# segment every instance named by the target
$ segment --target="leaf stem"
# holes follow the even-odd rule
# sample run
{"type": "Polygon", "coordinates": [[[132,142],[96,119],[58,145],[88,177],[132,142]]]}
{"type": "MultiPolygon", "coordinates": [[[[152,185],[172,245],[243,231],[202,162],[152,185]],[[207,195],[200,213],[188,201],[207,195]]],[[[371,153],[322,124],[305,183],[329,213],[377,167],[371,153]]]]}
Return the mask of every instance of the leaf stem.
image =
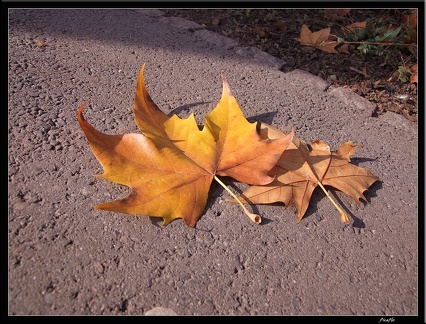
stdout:
{"type": "Polygon", "coordinates": [[[240,205],[246,214],[254,223],[259,224],[261,223],[261,218],[258,214],[250,213],[247,209],[234,193],[215,175],[214,177],[217,182],[230,193],[230,194],[240,205]]]}
{"type": "Polygon", "coordinates": [[[329,194],[324,187],[321,182],[317,182],[317,183],[325,193],[330,200],[339,212],[341,217],[341,222],[349,222],[349,219],[347,215],[337,204],[332,198],[329,194]]]}
{"type": "MultiPolygon", "coordinates": [[[[393,46],[416,46],[417,48],[417,44],[415,43],[404,43],[386,42],[380,42],[362,41],[352,41],[354,42],[342,40],[341,43],[344,44],[359,44],[374,45],[393,46]]],[[[338,39],[341,38],[335,35],[331,34],[328,36],[336,37],[334,38],[338,39]]]]}

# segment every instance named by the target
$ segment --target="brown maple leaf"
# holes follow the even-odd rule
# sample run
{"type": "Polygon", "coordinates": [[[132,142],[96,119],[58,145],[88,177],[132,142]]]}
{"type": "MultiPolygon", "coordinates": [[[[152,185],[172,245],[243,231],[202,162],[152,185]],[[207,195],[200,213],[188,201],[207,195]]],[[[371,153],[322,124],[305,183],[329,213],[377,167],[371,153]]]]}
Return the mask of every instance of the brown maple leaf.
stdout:
{"type": "Polygon", "coordinates": [[[418,83],[418,68],[417,64],[412,65],[409,69],[411,73],[410,79],[410,83],[418,83]]]}
{"type": "Polygon", "coordinates": [[[331,28],[325,28],[315,32],[313,32],[305,25],[303,25],[300,32],[300,37],[295,39],[302,44],[307,46],[311,46],[319,49],[326,52],[331,53],[339,53],[334,49],[339,43],[335,41],[329,39],[331,28]]]}
{"type": "Polygon", "coordinates": [[[410,28],[415,29],[417,29],[417,12],[413,12],[413,13],[402,14],[402,19],[405,25],[410,28]]]}
{"type": "MultiPolygon", "coordinates": [[[[297,210],[297,223],[302,219],[308,207],[313,192],[317,185],[321,187],[339,211],[341,215],[341,222],[350,221],[348,217],[335,203],[324,188],[325,185],[331,186],[347,194],[360,205],[360,199],[367,200],[363,194],[374,182],[380,180],[369,171],[350,163],[350,157],[355,151],[357,147],[350,142],[343,143],[336,152],[332,152],[327,144],[319,140],[313,141],[310,150],[305,142],[293,136],[292,141],[275,166],[269,174],[276,177],[274,181],[266,185],[260,186],[249,186],[238,198],[243,202],[253,204],[267,204],[277,202],[283,202],[287,207],[294,206],[297,210]]],[[[273,139],[285,136],[283,133],[269,125],[261,124],[260,137],[273,139]]]]}
{"type": "Polygon", "coordinates": [[[405,43],[409,44],[410,43],[417,43],[417,20],[418,20],[417,16],[417,12],[413,12],[415,13],[408,14],[404,14],[402,15],[402,19],[404,23],[404,30],[406,31],[406,35],[404,36],[405,40],[405,43]]]}
{"type": "MultiPolygon", "coordinates": [[[[293,134],[274,140],[261,138],[257,132],[255,123],[249,123],[245,118],[226,81],[223,77],[223,90],[221,99],[216,108],[207,115],[204,127],[198,126],[192,113],[187,119],[182,119],[176,115],[168,116],[161,111],[152,100],[144,85],[143,66],[138,77],[134,106],[135,121],[142,134],[109,135],[99,132],[85,120],[82,113],[85,103],[78,109],[78,120],[94,154],[105,170],[98,177],[132,188],[128,197],[94,206],[99,209],[131,214],[163,217],[165,225],[178,218],[182,218],[188,226],[194,227],[205,208],[212,179],[222,182],[215,176],[227,176],[248,184],[267,184],[274,179],[268,174],[290,142],[293,134]]],[[[261,222],[259,215],[251,214],[252,219],[256,224],[261,222]]]]}
{"type": "Polygon", "coordinates": [[[338,47],[337,46],[337,51],[341,53],[351,54],[349,50],[349,44],[345,43],[342,43],[342,45],[338,47]]]}

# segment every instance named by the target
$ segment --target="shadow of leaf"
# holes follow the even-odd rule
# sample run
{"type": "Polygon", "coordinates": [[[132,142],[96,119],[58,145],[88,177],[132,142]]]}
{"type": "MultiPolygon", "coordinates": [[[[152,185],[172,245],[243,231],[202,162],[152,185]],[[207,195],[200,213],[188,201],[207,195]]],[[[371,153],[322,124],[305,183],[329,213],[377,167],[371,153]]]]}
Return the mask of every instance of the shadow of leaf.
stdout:
{"type": "Polygon", "coordinates": [[[202,101],[201,102],[197,102],[189,104],[183,105],[173,109],[168,115],[170,116],[175,114],[178,115],[183,111],[191,109],[193,107],[197,106],[211,103],[211,101],[206,102],[202,101]]]}

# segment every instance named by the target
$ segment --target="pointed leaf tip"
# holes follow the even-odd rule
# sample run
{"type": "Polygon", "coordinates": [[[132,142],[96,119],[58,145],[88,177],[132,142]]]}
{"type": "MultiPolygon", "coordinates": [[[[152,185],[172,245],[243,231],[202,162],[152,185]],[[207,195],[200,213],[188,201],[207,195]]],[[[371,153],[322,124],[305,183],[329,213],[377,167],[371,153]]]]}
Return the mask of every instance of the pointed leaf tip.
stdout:
{"type": "Polygon", "coordinates": [[[87,103],[85,102],[79,107],[78,111],[78,115],[77,113],[78,120],[80,123],[85,120],[83,116],[82,112],[87,103]]]}
{"type": "Polygon", "coordinates": [[[226,96],[234,96],[231,90],[230,89],[229,83],[227,82],[226,77],[222,74],[221,73],[221,77],[223,84],[223,95],[226,96]]]}

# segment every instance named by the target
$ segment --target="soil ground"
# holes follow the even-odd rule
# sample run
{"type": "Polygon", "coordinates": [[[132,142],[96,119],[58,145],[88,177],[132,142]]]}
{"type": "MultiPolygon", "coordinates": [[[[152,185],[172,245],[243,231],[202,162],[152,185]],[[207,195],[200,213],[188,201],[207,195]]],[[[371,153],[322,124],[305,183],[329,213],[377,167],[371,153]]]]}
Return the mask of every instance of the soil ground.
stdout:
{"type": "MultiPolygon", "coordinates": [[[[387,9],[352,9],[345,15],[341,12],[312,9],[170,9],[164,11],[167,16],[175,16],[184,18],[205,26],[207,29],[234,39],[244,46],[255,46],[266,52],[287,62],[285,69],[302,69],[322,78],[333,85],[345,87],[376,104],[376,109],[373,114],[377,116],[389,111],[401,114],[413,122],[417,122],[417,83],[412,83],[397,71],[401,65],[408,68],[417,63],[416,46],[395,46],[397,38],[388,40],[389,45],[379,48],[374,46],[366,55],[362,55],[357,47],[363,44],[349,44],[349,53],[328,53],[312,47],[302,45],[296,40],[300,35],[300,30],[303,25],[307,25],[313,33],[324,28],[331,27],[331,33],[349,41],[353,35],[343,32],[342,28],[351,24],[368,20],[375,27],[371,29],[370,33],[378,32],[379,26],[404,26],[403,16],[409,12],[403,10],[387,9]],[[373,49],[379,49],[381,54],[374,53],[373,49]]],[[[399,37],[407,36],[407,32],[401,29],[399,37]]],[[[409,43],[413,43],[414,39],[409,39],[409,43]]]]}

